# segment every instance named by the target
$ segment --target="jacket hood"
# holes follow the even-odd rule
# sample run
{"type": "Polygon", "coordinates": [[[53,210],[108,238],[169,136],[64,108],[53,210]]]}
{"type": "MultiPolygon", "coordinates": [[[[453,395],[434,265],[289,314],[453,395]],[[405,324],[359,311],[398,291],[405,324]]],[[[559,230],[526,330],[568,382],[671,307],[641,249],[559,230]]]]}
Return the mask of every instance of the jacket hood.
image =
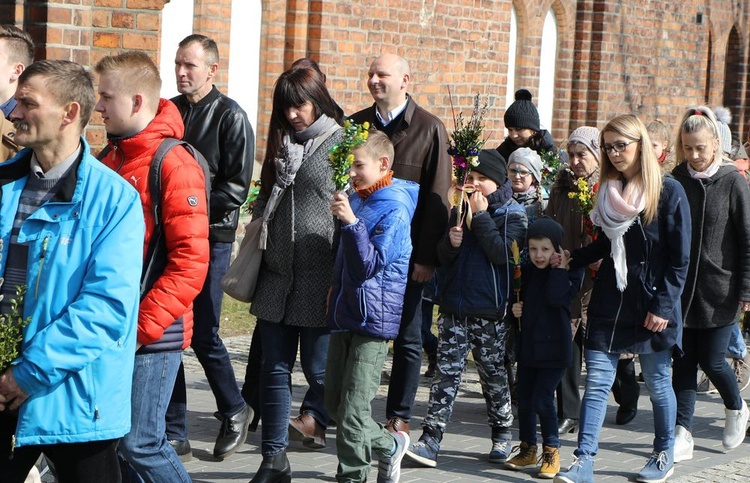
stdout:
{"type": "MultiPolygon", "coordinates": [[[[704,181],[706,184],[710,184],[728,175],[733,172],[739,172],[736,166],[732,164],[722,164],[714,175],[704,181]]],[[[676,166],[672,172],[675,177],[693,178],[688,170],[688,162],[684,161],[676,166]]]]}
{"type": "Polygon", "coordinates": [[[393,178],[393,184],[385,189],[381,189],[374,192],[370,197],[372,201],[395,201],[404,205],[411,214],[415,211],[417,203],[419,191],[419,184],[411,181],[393,178]],[[387,192],[387,196],[383,194],[387,192]]]}
{"type": "Polygon", "coordinates": [[[137,156],[144,151],[151,150],[155,151],[164,138],[171,137],[178,139],[182,139],[184,135],[184,125],[178,109],[171,101],[161,98],[154,119],[143,130],[132,136],[128,137],[110,137],[109,141],[124,152],[126,159],[131,159],[137,156]]]}

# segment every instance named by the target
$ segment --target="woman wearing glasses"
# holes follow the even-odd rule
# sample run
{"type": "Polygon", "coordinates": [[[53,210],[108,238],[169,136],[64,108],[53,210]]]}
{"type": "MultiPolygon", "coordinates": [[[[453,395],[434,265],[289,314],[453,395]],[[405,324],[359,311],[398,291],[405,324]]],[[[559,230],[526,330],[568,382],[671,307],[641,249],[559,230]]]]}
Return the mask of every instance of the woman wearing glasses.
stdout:
{"type": "Polygon", "coordinates": [[[595,281],[588,310],[584,345],[587,370],[586,387],[581,406],[578,446],[574,453],[575,460],[568,470],[554,478],[558,482],[593,482],[593,459],[598,449],[598,437],[607,411],[607,398],[613,383],[620,353],[638,353],[653,407],[654,429],[653,453],[636,479],[642,482],[664,482],[673,472],[674,423],[676,415],[676,403],[671,384],[670,368],[673,350],[679,353],[682,327],[680,298],[688,269],[690,246],[690,212],[682,186],[671,177],[663,177],[645,126],[636,116],[627,115],[614,118],[603,128],[601,141],[600,184],[591,220],[602,231],[595,242],[572,253],[571,268],[579,268],[603,258],[595,281]]]}
{"type": "Polygon", "coordinates": [[[511,154],[508,160],[508,177],[510,181],[514,199],[525,208],[529,225],[540,216],[542,216],[547,205],[547,201],[541,186],[541,172],[543,168],[543,164],[539,154],[528,148],[519,148],[511,154]]]}
{"type": "Polygon", "coordinates": [[[731,163],[723,164],[718,127],[713,113],[708,107],[704,106],[688,110],[682,120],[676,145],[676,156],[681,162],[672,172],[685,189],[692,216],[692,238],[690,264],[681,303],[685,319],[682,343],[684,355],[675,359],[673,385],[677,400],[677,415],[675,433],[675,461],[693,459],[693,440],[691,435],[696,396],[696,377],[698,363],[722,397],[726,414],[722,443],[725,450],[734,449],[743,442],[748,418],[748,408],[740,393],[733,370],[726,362],[724,354],[740,311],[750,310],[750,190],[745,180],[731,163]]]}

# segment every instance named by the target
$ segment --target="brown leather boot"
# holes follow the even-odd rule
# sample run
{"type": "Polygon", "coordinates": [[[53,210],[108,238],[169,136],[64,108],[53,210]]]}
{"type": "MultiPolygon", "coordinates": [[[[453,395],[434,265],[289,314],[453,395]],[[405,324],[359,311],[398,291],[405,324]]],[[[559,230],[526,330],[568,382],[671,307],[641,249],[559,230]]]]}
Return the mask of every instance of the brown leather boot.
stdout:
{"type": "Polygon", "coordinates": [[[396,416],[392,416],[394,417],[389,418],[384,426],[387,431],[394,433],[401,431],[409,434],[410,430],[409,423],[401,418],[396,416]]]}
{"type": "Polygon", "coordinates": [[[300,415],[295,418],[290,419],[289,428],[289,437],[294,440],[301,441],[304,446],[310,449],[321,449],[326,447],[325,428],[318,424],[314,417],[306,413],[300,415]]]}

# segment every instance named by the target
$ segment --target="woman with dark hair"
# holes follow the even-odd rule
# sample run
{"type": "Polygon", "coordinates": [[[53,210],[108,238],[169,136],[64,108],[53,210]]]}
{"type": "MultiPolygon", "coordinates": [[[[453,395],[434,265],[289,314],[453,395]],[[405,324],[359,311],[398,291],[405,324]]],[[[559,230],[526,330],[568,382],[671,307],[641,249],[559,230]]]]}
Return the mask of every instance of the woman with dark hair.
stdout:
{"type": "Polygon", "coordinates": [[[256,317],[263,355],[261,374],[262,424],[262,463],[252,483],[291,482],[291,469],[286,454],[290,431],[312,449],[325,447],[325,430],[329,421],[324,406],[323,384],[329,336],[325,318],[326,300],[334,262],[333,244],[335,225],[329,206],[334,190],[328,155],[330,149],[343,138],[340,116],[320,73],[311,68],[293,68],[282,73],[275,85],[267,148],[261,174],[261,189],[254,211],[254,218],[263,217],[260,246],[265,249],[251,311],[256,317]],[[290,377],[299,346],[303,371],[310,387],[301,405],[300,416],[290,421],[291,403],[290,377]]]}
{"type": "Polygon", "coordinates": [[[676,400],[672,388],[670,367],[673,353],[679,354],[682,335],[682,315],[680,297],[685,283],[690,255],[690,211],[683,187],[671,177],[663,177],[645,126],[635,115],[622,115],[610,120],[602,131],[601,141],[599,189],[590,220],[602,230],[596,240],[572,253],[571,270],[601,260],[588,307],[585,337],[586,385],[581,407],[578,443],[573,464],[554,478],[557,483],[594,482],[593,462],[598,450],[598,439],[607,410],[607,399],[613,384],[620,355],[624,353],[638,354],[653,408],[654,438],[651,456],[635,480],[641,482],[663,482],[673,473],[674,423],[676,416],[676,400]]]}

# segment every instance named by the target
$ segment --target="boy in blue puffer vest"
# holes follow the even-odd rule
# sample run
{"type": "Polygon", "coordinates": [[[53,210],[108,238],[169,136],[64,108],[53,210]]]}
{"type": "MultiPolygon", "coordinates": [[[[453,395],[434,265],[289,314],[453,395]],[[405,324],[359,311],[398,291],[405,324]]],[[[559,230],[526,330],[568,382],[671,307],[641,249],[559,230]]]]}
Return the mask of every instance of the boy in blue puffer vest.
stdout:
{"type": "Polygon", "coordinates": [[[378,482],[398,482],[400,474],[400,463],[409,445],[409,435],[404,432],[390,433],[371,418],[371,402],[378,390],[381,372],[388,349],[387,341],[395,338],[398,334],[412,246],[410,232],[411,219],[416,207],[419,184],[392,178],[393,145],[385,134],[373,130],[364,143],[353,150],[354,160],[350,169],[350,177],[356,192],[349,197],[342,193],[335,193],[330,210],[341,222],[341,237],[335,265],[327,318],[332,331],[329,344],[325,381],[325,407],[337,424],[336,444],[339,463],[336,477],[338,481],[366,481],[373,450],[379,457],[378,482]]]}
{"type": "Polygon", "coordinates": [[[408,449],[407,458],[427,467],[435,467],[441,441],[450,417],[470,348],[479,373],[492,433],[492,445],[488,461],[504,464],[510,452],[512,413],[507,371],[504,366],[504,354],[510,326],[503,321],[506,311],[506,303],[512,275],[508,252],[514,240],[520,244],[525,240],[527,221],[525,209],[513,199],[505,161],[496,150],[481,150],[479,156],[479,164],[471,170],[464,193],[473,188],[468,204],[471,214],[461,226],[456,226],[456,208],[452,211],[450,229],[437,248],[439,263],[437,289],[440,306],[437,365],[431,388],[427,415],[423,422],[423,433],[419,440],[408,449]]]}

